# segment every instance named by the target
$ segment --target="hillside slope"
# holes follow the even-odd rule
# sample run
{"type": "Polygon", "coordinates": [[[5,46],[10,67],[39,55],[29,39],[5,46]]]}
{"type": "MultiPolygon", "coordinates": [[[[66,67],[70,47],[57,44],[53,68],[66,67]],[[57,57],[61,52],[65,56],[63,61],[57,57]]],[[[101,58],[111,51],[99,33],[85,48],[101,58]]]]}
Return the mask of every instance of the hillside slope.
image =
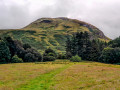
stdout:
{"type": "Polygon", "coordinates": [[[33,22],[27,26],[21,29],[13,30],[2,30],[0,33],[1,36],[11,36],[15,39],[21,40],[24,43],[28,43],[39,50],[43,51],[45,49],[49,47],[50,47],[58,51],[64,51],[65,49],[65,45],[66,37],[71,35],[76,32],[82,32],[86,31],[89,32],[90,36],[91,39],[96,38],[101,39],[99,40],[109,41],[110,39],[105,36],[102,31],[101,31],[96,27],[92,25],[85,22],[74,19],[73,19],[62,17],[58,18],[41,18],[33,22]]]}

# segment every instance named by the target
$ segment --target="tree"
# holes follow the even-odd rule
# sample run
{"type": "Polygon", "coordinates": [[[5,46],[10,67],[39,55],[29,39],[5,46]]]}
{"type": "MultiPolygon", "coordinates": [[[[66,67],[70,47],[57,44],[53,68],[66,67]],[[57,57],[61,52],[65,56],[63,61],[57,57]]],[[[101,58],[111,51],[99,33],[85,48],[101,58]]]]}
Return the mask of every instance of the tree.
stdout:
{"type": "Polygon", "coordinates": [[[112,63],[112,64],[116,63],[120,63],[120,48],[116,48],[106,47],[108,48],[104,48],[104,51],[103,49],[102,53],[100,57],[100,61],[106,63],[112,63]]]}
{"type": "Polygon", "coordinates": [[[66,44],[66,55],[70,53],[72,56],[78,55],[79,56],[84,60],[97,61],[98,61],[98,57],[99,59],[101,52],[102,54],[102,50],[106,47],[106,42],[105,42],[98,40],[93,40],[95,39],[91,40],[90,41],[90,37],[88,33],[89,32],[78,32],[74,34],[73,35],[71,39],[68,38],[66,44]]]}
{"type": "Polygon", "coordinates": [[[9,48],[11,55],[11,60],[12,58],[15,54],[16,53],[16,49],[14,41],[11,37],[5,37],[5,41],[6,43],[9,48]]]}
{"type": "Polygon", "coordinates": [[[54,61],[56,59],[57,55],[54,50],[51,49],[51,48],[47,48],[49,49],[46,49],[43,55],[43,61],[54,61]]]}
{"type": "Polygon", "coordinates": [[[92,44],[91,47],[92,45],[91,56],[91,60],[94,61],[98,61],[98,59],[100,55],[99,44],[98,46],[97,40],[92,40],[92,44]]]}
{"type": "Polygon", "coordinates": [[[2,40],[0,40],[0,62],[4,63],[3,62],[5,63],[6,61],[7,63],[12,61],[10,61],[11,55],[9,49],[5,42],[2,40]]]}
{"type": "Polygon", "coordinates": [[[66,52],[71,52],[72,47],[70,38],[68,37],[67,36],[66,44],[65,48],[66,46],[66,52]]]}
{"type": "Polygon", "coordinates": [[[11,55],[12,55],[11,58],[11,60],[13,56],[16,55],[20,58],[23,58],[21,59],[25,62],[30,62],[41,61],[42,60],[42,56],[37,50],[32,48],[29,44],[21,44],[23,43],[18,40],[14,40],[10,37],[6,37],[5,39],[6,39],[7,44],[9,47],[11,55]]]}
{"type": "Polygon", "coordinates": [[[108,43],[110,47],[115,48],[116,47],[120,47],[120,35],[119,37],[113,40],[108,43]]]}
{"type": "Polygon", "coordinates": [[[32,47],[28,44],[24,44],[23,47],[26,51],[27,48],[31,48],[32,47]]]}
{"type": "Polygon", "coordinates": [[[85,59],[86,56],[83,54],[86,54],[86,48],[87,48],[90,41],[88,32],[78,32],[74,34],[73,35],[71,39],[71,41],[68,37],[66,44],[66,55],[70,53],[71,54],[73,55],[71,56],[80,55],[78,56],[82,57],[82,59],[85,59]]]}
{"type": "Polygon", "coordinates": [[[37,61],[37,58],[33,55],[35,54],[30,53],[26,53],[28,54],[25,54],[24,59],[25,62],[33,62],[37,61]]]}

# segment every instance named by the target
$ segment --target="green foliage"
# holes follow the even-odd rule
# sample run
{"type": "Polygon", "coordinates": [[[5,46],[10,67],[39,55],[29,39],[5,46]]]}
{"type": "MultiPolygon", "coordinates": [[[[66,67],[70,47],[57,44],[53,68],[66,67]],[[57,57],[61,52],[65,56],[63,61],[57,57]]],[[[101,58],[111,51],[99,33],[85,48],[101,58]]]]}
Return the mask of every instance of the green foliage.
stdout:
{"type": "Polygon", "coordinates": [[[92,40],[89,44],[89,46],[85,49],[87,49],[85,53],[87,54],[83,57],[87,60],[94,61],[98,61],[99,58],[101,53],[99,46],[99,42],[98,44],[97,40],[92,40]]]}
{"type": "Polygon", "coordinates": [[[117,38],[109,42],[109,46],[113,48],[118,47],[120,47],[120,37],[117,38]]]}
{"type": "Polygon", "coordinates": [[[56,57],[56,53],[53,49],[49,48],[45,50],[45,55],[43,56],[52,56],[56,57]]]}
{"type": "Polygon", "coordinates": [[[0,62],[6,63],[10,62],[11,55],[8,47],[4,41],[2,40],[0,40],[0,62]]]}
{"type": "Polygon", "coordinates": [[[32,62],[41,61],[42,59],[42,55],[36,50],[32,48],[29,48],[25,50],[26,54],[24,56],[24,61],[27,62],[32,62]]]}
{"type": "Polygon", "coordinates": [[[43,55],[43,61],[54,61],[56,59],[57,55],[54,50],[51,49],[51,48],[47,48],[49,49],[46,49],[43,55]]]}
{"type": "Polygon", "coordinates": [[[13,55],[11,62],[14,63],[22,63],[24,61],[16,55],[14,57],[13,55]]]}
{"type": "Polygon", "coordinates": [[[55,61],[56,58],[53,56],[44,56],[43,59],[43,61],[55,61]]]}
{"type": "Polygon", "coordinates": [[[26,51],[27,48],[31,48],[32,47],[28,44],[24,44],[23,47],[26,51]]]}
{"type": "Polygon", "coordinates": [[[116,63],[120,63],[120,48],[112,48],[108,47],[104,49],[100,57],[100,61],[106,63],[112,63],[112,64],[116,63]]]}
{"type": "Polygon", "coordinates": [[[88,32],[83,32],[85,33],[81,32],[79,33],[78,31],[75,35],[74,33],[71,39],[69,38],[67,38],[66,45],[66,54],[69,59],[71,56],[79,55],[83,60],[98,61],[99,56],[100,58],[101,53],[104,48],[105,46],[106,48],[105,42],[104,42],[97,40],[92,39],[94,40],[90,40],[90,37],[88,32]]]}
{"type": "Polygon", "coordinates": [[[74,56],[73,55],[71,59],[70,57],[70,61],[77,62],[81,62],[82,61],[81,57],[80,57],[77,55],[74,56]]]}
{"type": "Polygon", "coordinates": [[[72,57],[72,56],[71,52],[66,52],[66,58],[68,59],[72,57]]]}
{"type": "Polygon", "coordinates": [[[41,61],[42,60],[42,56],[37,50],[32,48],[29,44],[24,44],[24,45],[18,40],[14,40],[10,37],[7,37],[6,40],[11,52],[12,56],[13,57],[16,53],[19,58],[22,58],[23,61],[26,62],[30,62],[41,61]]]}
{"type": "Polygon", "coordinates": [[[16,48],[15,43],[11,37],[5,37],[6,44],[8,45],[10,51],[11,57],[11,58],[15,55],[16,51],[16,48]]]}
{"type": "Polygon", "coordinates": [[[26,53],[28,54],[25,54],[24,59],[25,62],[33,62],[37,61],[37,58],[33,55],[35,54],[30,53],[26,53]]]}
{"type": "Polygon", "coordinates": [[[57,59],[67,59],[66,54],[60,53],[57,55],[57,59]]]}

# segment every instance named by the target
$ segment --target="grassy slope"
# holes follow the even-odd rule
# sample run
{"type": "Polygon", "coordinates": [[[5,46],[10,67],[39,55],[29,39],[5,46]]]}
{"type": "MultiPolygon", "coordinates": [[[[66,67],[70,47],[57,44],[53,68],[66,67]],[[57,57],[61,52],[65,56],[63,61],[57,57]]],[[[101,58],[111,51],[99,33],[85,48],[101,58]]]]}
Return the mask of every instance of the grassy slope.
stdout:
{"type": "Polygon", "coordinates": [[[1,30],[0,32],[0,36],[11,36],[15,39],[21,40],[24,43],[28,43],[32,46],[36,48],[41,51],[45,50],[46,48],[50,47],[54,49],[59,52],[65,50],[65,49],[64,45],[65,47],[66,36],[70,36],[73,33],[79,31],[88,31],[92,36],[92,37],[101,39],[102,40],[107,40],[105,41],[110,40],[102,34],[97,28],[91,25],[90,24],[91,28],[89,28],[85,26],[83,26],[84,24],[89,25],[89,24],[84,22],[72,19],[64,18],[48,18],[42,19],[44,18],[40,19],[34,22],[22,29],[12,30],[6,31],[1,30]],[[45,20],[48,20],[49,22],[48,24],[45,20]]]}
{"type": "Polygon", "coordinates": [[[106,64],[94,62],[84,62],[76,63],[60,64],[62,62],[59,62],[59,64],[45,63],[43,64],[26,63],[18,64],[6,64],[0,65],[0,89],[10,90],[14,89],[21,90],[39,90],[37,89],[44,90],[76,90],[80,89],[87,90],[99,90],[97,89],[104,90],[108,89],[113,90],[119,90],[120,88],[120,65],[116,65],[106,64]],[[29,66],[29,70],[28,68],[29,66]]]}

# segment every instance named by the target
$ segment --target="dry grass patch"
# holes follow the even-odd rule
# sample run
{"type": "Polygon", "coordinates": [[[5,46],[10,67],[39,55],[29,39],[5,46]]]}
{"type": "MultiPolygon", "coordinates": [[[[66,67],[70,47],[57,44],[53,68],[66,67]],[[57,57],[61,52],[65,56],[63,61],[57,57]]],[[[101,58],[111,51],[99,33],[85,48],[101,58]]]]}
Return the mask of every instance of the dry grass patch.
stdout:
{"type": "Polygon", "coordinates": [[[91,62],[82,62],[78,64],[76,64],[67,69],[61,73],[59,74],[54,78],[56,85],[51,87],[52,89],[59,90],[80,90],[78,89],[87,90],[85,89],[90,90],[119,90],[120,88],[120,65],[115,65],[99,63],[91,62]]]}

